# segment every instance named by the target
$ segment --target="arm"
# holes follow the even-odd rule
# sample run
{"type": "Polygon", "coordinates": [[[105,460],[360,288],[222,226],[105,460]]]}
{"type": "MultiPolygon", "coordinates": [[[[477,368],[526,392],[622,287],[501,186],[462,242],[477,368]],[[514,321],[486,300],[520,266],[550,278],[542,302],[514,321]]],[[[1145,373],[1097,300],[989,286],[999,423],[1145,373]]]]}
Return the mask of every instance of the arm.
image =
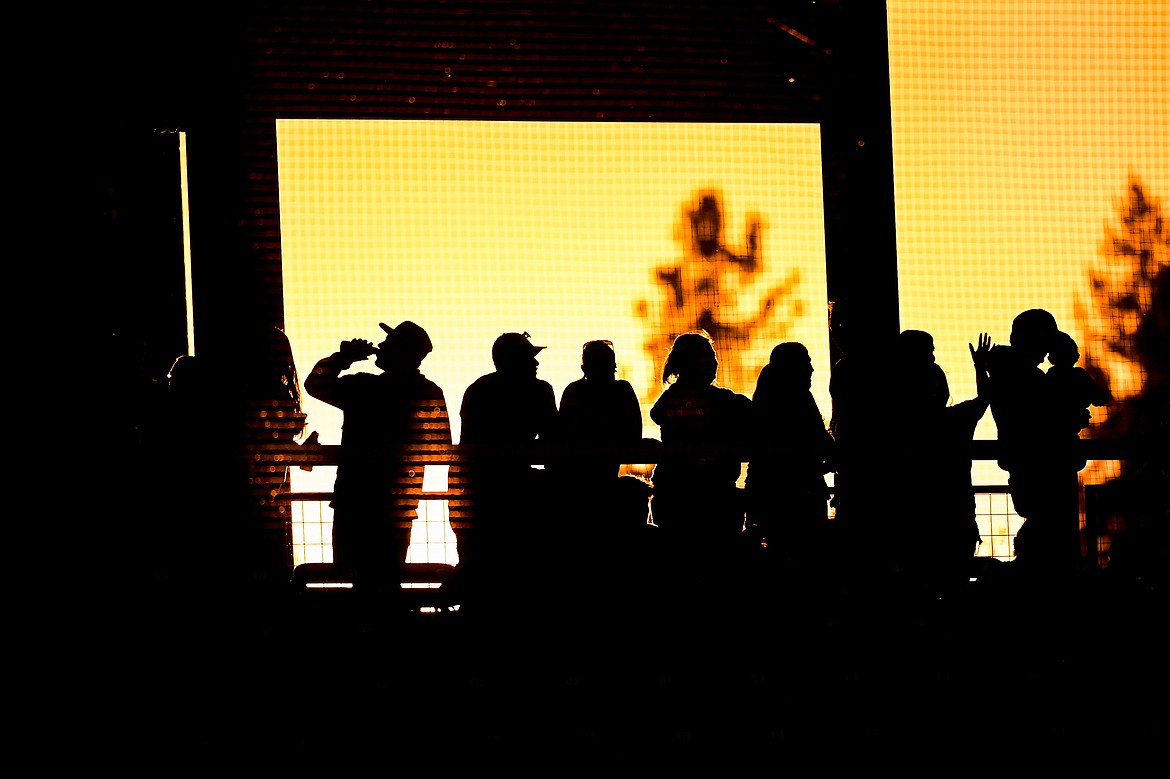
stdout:
{"type": "Polygon", "coordinates": [[[984,333],[979,335],[978,348],[969,343],[969,347],[976,376],[977,397],[985,402],[990,401],[990,390],[989,371],[992,345],[988,334],[984,333]]]}
{"type": "Polygon", "coordinates": [[[634,389],[629,383],[623,380],[623,394],[625,398],[624,402],[621,443],[636,444],[642,440],[643,422],[640,402],[634,389]]]}
{"type": "Polygon", "coordinates": [[[538,423],[537,438],[547,440],[555,434],[558,413],[555,394],[551,384],[542,381],[539,388],[538,423]]]}
{"type": "Polygon", "coordinates": [[[430,443],[435,443],[445,446],[452,446],[453,440],[448,409],[445,400],[445,395],[441,390],[437,390],[437,397],[433,398],[435,410],[431,414],[431,420],[427,426],[430,443]]]}
{"type": "Polygon", "coordinates": [[[338,351],[318,361],[304,383],[304,390],[313,397],[338,408],[342,408],[342,400],[338,392],[338,382],[340,374],[351,367],[353,363],[366,359],[377,351],[370,342],[358,339],[342,342],[338,351]]]}

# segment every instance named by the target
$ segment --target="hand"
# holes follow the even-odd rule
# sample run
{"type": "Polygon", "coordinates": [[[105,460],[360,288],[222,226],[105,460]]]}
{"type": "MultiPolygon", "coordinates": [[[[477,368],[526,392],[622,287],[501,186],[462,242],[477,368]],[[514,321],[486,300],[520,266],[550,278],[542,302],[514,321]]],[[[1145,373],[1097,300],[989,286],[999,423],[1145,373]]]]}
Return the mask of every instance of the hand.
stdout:
{"type": "Polygon", "coordinates": [[[362,339],[352,339],[341,343],[339,349],[339,353],[345,358],[352,362],[366,359],[376,353],[377,350],[370,341],[362,339]]]}
{"type": "Polygon", "coordinates": [[[979,335],[978,348],[969,343],[969,349],[974,366],[979,370],[986,370],[988,359],[992,348],[990,336],[985,333],[979,335]]]}
{"type": "MultiPolygon", "coordinates": [[[[306,440],[301,443],[300,446],[312,449],[316,449],[320,447],[318,431],[313,431],[306,440]]],[[[310,461],[299,465],[300,470],[312,472],[313,467],[310,461]]]]}

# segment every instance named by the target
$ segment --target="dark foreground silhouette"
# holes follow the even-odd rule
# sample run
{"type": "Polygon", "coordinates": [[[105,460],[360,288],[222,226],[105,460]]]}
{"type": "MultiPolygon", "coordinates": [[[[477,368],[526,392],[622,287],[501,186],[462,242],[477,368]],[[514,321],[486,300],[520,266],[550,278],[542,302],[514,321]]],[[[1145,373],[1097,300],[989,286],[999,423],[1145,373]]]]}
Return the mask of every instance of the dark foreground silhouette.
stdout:
{"type": "MultiPolygon", "coordinates": [[[[805,393],[809,367],[796,347],[780,349],[752,400],[717,386],[717,355],[700,332],[676,342],[662,373],[667,381],[654,415],[663,439],[649,446],[655,481],[615,475],[613,490],[582,501],[558,486],[575,480],[571,459],[539,448],[564,436],[550,386],[536,377],[538,347],[523,333],[497,338],[496,368],[463,397],[463,452],[473,508],[459,538],[463,572],[449,591],[403,597],[389,572],[380,591],[357,573],[355,590],[269,590],[259,599],[242,582],[175,601],[170,590],[151,591],[135,601],[143,611],[95,679],[96,699],[129,702],[142,738],[159,747],[185,743],[213,717],[220,741],[230,736],[289,755],[304,746],[305,729],[334,745],[340,738],[359,752],[388,738],[434,753],[479,761],[505,753],[520,763],[542,747],[595,754],[609,748],[681,759],[710,748],[722,756],[809,748],[823,755],[843,747],[901,761],[924,745],[964,755],[1001,727],[1013,733],[1003,753],[1073,753],[1082,748],[1086,729],[1133,754],[1161,736],[1165,715],[1135,707],[1126,719],[1114,715],[1136,694],[1158,696],[1165,687],[1164,580],[1148,571],[1119,577],[1083,563],[1064,546],[1063,514],[1053,513],[1052,534],[1035,530],[1015,563],[969,557],[971,576],[948,577],[940,590],[920,586],[932,574],[861,543],[885,523],[881,495],[863,492],[884,452],[882,441],[862,439],[885,401],[904,412],[903,422],[952,491],[934,493],[923,508],[936,510],[969,487],[970,459],[958,454],[983,403],[999,410],[1012,491],[1032,527],[1043,527],[1052,508],[1039,488],[1064,489],[1077,464],[1055,458],[1068,454],[1068,429],[1053,422],[1051,443],[1037,441],[1013,419],[1042,419],[1050,396],[1029,337],[1056,332],[1044,315],[1028,314],[1007,347],[971,346],[980,388],[969,413],[941,403],[945,391],[919,333],[910,335],[904,362],[891,342],[835,376],[833,445],[820,435],[805,393]],[[816,474],[836,467],[838,515],[806,550],[775,544],[798,506],[817,526],[824,497],[816,474]],[[805,431],[808,480],[757,494],[757,477],[797,429],[805,431]],[[758,467],[746,496],[735,484],[743,461],[758,467]],[[887,378],[867,397],[866,379],[887,378]],[[478,447],[497,456],[477,460],[478,447]]],[[[417,475],[396,473],[403,463],[379,458],[389,469],[364,482],[406,485],[392,499],[378,491],[374,513],[390,516],[411,507],[417,475]]],[[[402,324],[378,348],[383,398],[394,393],[394,339],[412,329],[402,324]]],[[[403,525],[383,523],[399,540],[377,543],[374,570],[394,571],[401,559],[403,525]]],[[[381,441],[410,442],[412,413],[407,402],[384,418],[404,422],[381,441]]],[[[341,379],[343,355],[304,383],[311,393],[341,379]]],[[[594,459],[597,478],[611,478],[613,458],[594,459]]],[[[964,495],[952,514],[959,529],[969,517],[964,495]]],[[[400,367],[414,380],[425,348],[400,367]]],[[[431,387],[424,394],[432,413],[443,397],[431,387]]],[[[968,561],[970,537],[957,557],[968,561]]]]}

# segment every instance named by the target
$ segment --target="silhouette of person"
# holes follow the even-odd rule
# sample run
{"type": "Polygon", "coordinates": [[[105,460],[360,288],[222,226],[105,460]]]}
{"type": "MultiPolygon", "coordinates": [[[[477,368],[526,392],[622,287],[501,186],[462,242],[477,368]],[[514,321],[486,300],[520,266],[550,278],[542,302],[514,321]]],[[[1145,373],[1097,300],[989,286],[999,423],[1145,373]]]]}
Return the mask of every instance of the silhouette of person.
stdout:
{"type": "Polygon", "coordinates": [[[460,447],[466,481],[471,490],[473,521],[457,535],[460,564],[460,597],[479,599],[481,606],[494,597],[503,577],[517,573],[515,568],[523,559],[535,564],[542,538],[537,519],[547,497],[546,471],[532,465],[543,458],[537,444],[546,444],[556,422],[557,408],[552,385],[536,376],[539,363],[536,355],[546,347],[533,345],[527,333],[507,332],[493,342],[492,355],[495,370],[474,380],[462,398],[460,447]]]}
{"type": "Polygon", "coordinates": [[[1069,459],[1078,471],[1085,467],[1086,459],[1075,451],[1075,444],[1081,430],[1089,426],[1091,419],[1090,406],[1104,406],[1112,400],[1109,391],[1101,386],[1086,369],[1077,365],[1080,358],[1079,348],[1072,336],[1062,331],[1055,335],[1048,351],[1049,368],[1045,374],[1060,421],[1058,423],[1066,433],[1074,448],[1070,448],[1069,459]]]}
{"type": "Polygon", "coordinates": [[[936,361],[934,339],[929,332],[918,330],[904,330],[895,338],[894,360],[894,380],[898,386],[893,399],[908,410],[930,409],[946,404],[949,398],[948,384],[945,374],[936,361]]]}
{"type": "MultiPolygon", "coordinates": [[[[295,445],[306,429],[306,417],[302,409],[301,388],[290,341],[279,327],[262,324],[251,329],[248,348],[238,352],[230,374],[242,389],[248,439],[247,444],[248,481],[251,490],[250,503],[259,513],[255,543],[259,545],[261,566],[271,572],[290,573],[292,536],[288,502],[284,498],[291,488],[290,471],[283,449],[295,445]]],[[[287,576],[272,576],[273,581],[287,581],[287,576]]]]}
{"type": "MultiPolygon", "coordinates": [[[[619,491],[619,479],[622,463],[621,450],[631,451],[642,439],[641,407],[635,390],[629,382],[616,378],[616,357],[611,341],[593,340],[583,344],[581,367],[583,377],[568,384],[562,392],[553,443],[557,453],[549,470],[554,479],[559,504],[565,508],[557,520],[554,541],[561,552],[561,564],[556,571],[564,592],[574,596],[576,604],[583,606],[588,595],[587,589],[597,581],[596,570],[612,558],[612,546],[627,529],[629,512],[637,512],[636,506],[617,505],[637,494],[632,484],[619,491]]],[[[641,513],[643,525],[648,511],[648,500],[643,496],[641,513]]]]}
{"type": "Polygon", "coordinates": [[[581,366],[583,377],[567,384],[562,394],[558,410],[555,443],[563,455],[559,476],[576,494],[583,495],[588,490],[608,490],[619,475],[622,463],[616,452],[634,446],[641,440],[642,428],[641,408],[635,391],[630,382],[616,378],[616,356],[610,341],[594,340],[583,345],[581,366]]]}
{"type": "Polygon", "coordinates": [[[729,573],[745,525],[745,503],[737,483],[747,451],[752,421],[751,399],[715,384],[719,363],[710,337],[704,332],[685,333],[676,337],[665,361],[661,379],[667,386],[651,408],[650,417],[660,428],[664,452],[653,471],[652,517],[659,529],[671,564],[678,566],[675,572],[698,584],[708,580],[703,571],[708,571],[716,582],[729,573]]]}
{"type": "MultiPolygon", "coordinates": [[[[234,412],[219,376],[213,376],[208,359],[183,354],[175,359],[162,384],[146,428],[142,483],[148,522],[143,526],[152,546],[144,553],[158,582],[171,596],[193,594],[197,566],[207,570],[209,562],[201,559],[196,539],[199,522],[223,512],[229,503],[229,486],[239,482],[241,475],[234,466],[238,458],[235,446],[237,439],[234,412]]],[[[221,569],[215,579],[229,572],[221,569]]],[[[213,560],[211,566],[223,561],[213,560]]]]}
{"type": "Polygon", "coordinates": [[[969,446],[976,427],[989,405],[987,363],[991,348],[990,337],[981,333],[977,346],[969,344],[977,385],[977,397],[950,405],[950,391],[945,372],[935,363],[933,338],[923,331],[906,330],[898,336],[898,388],[894,395],[895,412],[899,418],[899,434],[903,447],[913,454],[901,501],[908,533],[898,546],[904,553],[901,563],[915,595],[932,599],[949,598],[962,592],[969,579],[980,536],[976,519],[969,446]]]}
{"type": "Polygon", "coordinates": [[[787,572],[802,580],[820,569],[827,544],[829,491],[825,476],[833,467],[833,442],[811,390],[813,367],[807,348],[799,342],[785,342],[773,347],[768,364],[760,370],[752,400],[755,421],[753,446],[745,483],[748,501],[747,518],[749,528],[763,539],[770,568],[775,560],[787,572]]]}
{"type": "Polygon", "coordinates": [[[196,561],[205,574],[201,587],[224,599],[225,606],[237,604],[239,586],[284,586],[292,569],[291,528],[287,497],[290,487],[287,448],[294,447],[305,428],[300,386],[288,338],[280,328],[260,322],[245,321],[227,350],[196,355],[180,354],[169,367],[151,422],[147,486],[155,527],[150,529],[168,558],[154,560],[156,570],[173,582],[189,576],[196,561]],[[198,524],[213,516],[220,517],[221,542],[210,549],[196,542],[198,524]],[[177,476],[199,484],[177,501],[177,476]]]}
{"type": "Polygon", "coordinates": [[[452,442],[443,389],[420,372],[420,364],[434,347],[427,332],[414,322],[405,321],[395,327],[379,324],[386,337],[376,348],[367,340],[355,339],[342,342],[337,352],[318,361],[304,383],[308,394],[345,412],[333,497],[333,542],[334,564],[351,575],[356,590],[361,588],[373,599],[398,599],[414,520],[423,482],[425,461],[420,461],[429,451],[440,451],[452,442]],[[380,373],[340,374],[373,355],[380,373]]]}
{"type": "Polygon", "coordinates": [[[920,586],[926,576],[921,569],[932,554],[934,549],[928,540],[937,518],[934,514],[937,488],[934,470],[944,440],[938,434],[941,412],[950,398],[945,373],[936,363],[933,336],[922,330],[904,330],[895,337],[886,384],[889,391],[885,411],[899,442],[899,448],[911,456],[898,462],[886,461],[879,469],[887,494],[899,508],[900,518],[893,541],[884,552],[894,584],[920,586]]]}
{"type": "Polygon", "coordinates": [[[1055,318],[1045,309],[1029,309],[1014,317],[1008,346],[993,346],[988,360],[991,411],[996,423],[1001,452],[999,464],[1009,475],[1008,484],[1016,512],[1024,519],[1015,538],[1016,562],[1025,570],[1054,573],[1071,571],[1080,560],[1078,473],[1068,462],[1066,438],[1061,430],[1047,377],[1040,367],[1059,331],[1055,318]]]}
{"type": "Polygon", "coordinates": [[[835,509],[836,542],[846,585],[855,585],[855,594],[866,596],[873,592],[871,574],[877,573],[885,563],[880,553],[887,539],[884,518],[889,516],[887,472],[889,438],[891,433],[890,414],[891,374],[895,349],[894,341],[852,319],[850,301],[838,301],[830,309],[830,331],[833,345],[841,355],[833,365],[829,388],[832,404],[830,427],[835,446],[834,494],[831,504],[835,509]]]}

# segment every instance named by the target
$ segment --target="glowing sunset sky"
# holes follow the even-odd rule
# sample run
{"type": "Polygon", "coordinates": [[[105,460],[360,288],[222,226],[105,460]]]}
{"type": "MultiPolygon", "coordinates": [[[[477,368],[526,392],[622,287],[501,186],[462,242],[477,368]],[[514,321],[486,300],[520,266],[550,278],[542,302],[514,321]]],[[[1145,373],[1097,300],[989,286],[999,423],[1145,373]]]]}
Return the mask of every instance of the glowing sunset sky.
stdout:
{"type": "MultiPolygon", "coordinates": [[[[654,371],[642,353],[643,323],[632,314],[634,301],[653,294],[652,269],[680,256],[673,233],[682,203],[699,187],[717,186],[725,198],[725,239],[740,249],[745,213],[759,210],[767,221],[764,242],[768,279],[800,267],[806,312],[788,338],[808,344],[815,365],[814,392],[825,416],[829,414],[819,129],[813,125],[676,125],[652,123],[582,123],[279,121],[278,128],[286,324],[302,376],[344,338],[381,339],[378,322],[417,321],[429,330],[437,348],[422,369],[445,389],[454,419],[466,384],[491,369],[489,344],[501,331],[527,330],[543,345],[540,374],[559,391],[579,374],[579,347],[584,340],[608,337],[616,346],[621,374],[641,389],[654,371]]],[[[1080,341],[1073,301],[1088,292],[1086,276],[1132,173],[1165,205],[1170,197],[1170,3],[1156,0],[888,0],[893,148],[901,327],[931,331],[956,402],[975,395],[967,346],[981,331],[1006,344],[1012,317],[1026,308],[1045,307],[1080,341]]],[[[326,443],[337,442],[341,413],[306,398],[309,426],[326,443]]],[[[331,475],[294,472],[298,489],[331,489],[331,475]]],[[[976,467],[976,482],[1003,482],[1003,474],[986,462],[976,467]]],[[[995,433],[988,414],[976,435],[990,439],[995,433]]]]}

